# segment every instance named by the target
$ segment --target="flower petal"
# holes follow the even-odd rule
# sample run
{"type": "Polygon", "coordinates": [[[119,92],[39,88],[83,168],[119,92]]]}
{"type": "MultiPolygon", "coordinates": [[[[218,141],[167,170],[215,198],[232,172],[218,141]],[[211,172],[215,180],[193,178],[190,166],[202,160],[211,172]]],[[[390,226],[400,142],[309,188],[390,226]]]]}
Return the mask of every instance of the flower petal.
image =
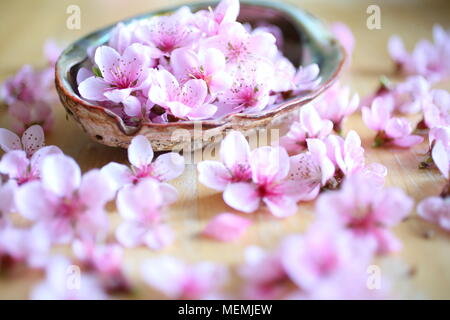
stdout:
{"type": "Polygon", "coordinates": [[[248,162],[250,155],[250,148],[248,143],[245,137],[241,132],[232,130],[228,133],[221,143],[220,150],[220,157],[224,164],[226,168],[231,169],[236,165],[249,163],[248,162]]]}
{"type": "Polygon", "coordinates": [[[22,145],[19,137],[14,133],[13,132],[3,128],[0,128],[0,146],[2,150],[6,152],[14,150],[20,150],[22,149],[22,145]]]}
{"type": "Polygon", "coordinates": [[[44,131],[40,125],[34,125],[30,127],[23,133],[23,134],[21,139],[23,147],[28,156],[30,156],[34,154],[38,149],[43,148],[45,144],[44,131]]]}
{"type": "Polygon", "coordinates": [[[209,221],[203,232],[203,235],[221,241],[225,242],[237,240],[246,230],[251,224],[251,220],[241,217],[238,215],[230,213],[221,213],[209,221]]]}
{"type": "Polygon", "coordinates": [[[81,179],[81,172],[80,168],[74,159],[62,154],[53,154],[55,155],[50,155],[44,158],[42,162],[41,173],[41,178],[44,188],[61,197],[67,196],[71,196],[74,191],[77,190],[80,185],[81,179]]]}
{"type": "Polygon", "coordinates": [[[221,191],[225,190],[226,186],[230,183],[231,179],[230,172],[226,168],[221,162],[207,160],[199,163],[197,167],[199,174],[198,178],[201,183],[209,188],[221,191]]]}
{"type": "Polygon", "coordinates": [[[149,141],[145,136],[140,135],[133,138],[128,148],[128,158],[130,162],[134,167],[138,168],[142,168],[151,164],[154,155],[152,147],[149,141]]]}
{"type": "Polygon", "coordinates": [[[258,209],[260,202],[260,198],[257,192],[256,186],[253,185],[253,184],[241,182],[239,183],[233,183],[228,185],[225,190],[223,194],[224,201],[231,207],[237,210],[244,212],[249,213],[253,212],[258,209]]]}
{"type": "Polygon", "coordinates": [[[183,172],[185,167],[185,163],[184,159],[180,154],[173,152],[167,153],[161,155],[153,162],[152,167],[152,175],[160,181],[168,181],[176,178],[180,176],[183,172]]]}

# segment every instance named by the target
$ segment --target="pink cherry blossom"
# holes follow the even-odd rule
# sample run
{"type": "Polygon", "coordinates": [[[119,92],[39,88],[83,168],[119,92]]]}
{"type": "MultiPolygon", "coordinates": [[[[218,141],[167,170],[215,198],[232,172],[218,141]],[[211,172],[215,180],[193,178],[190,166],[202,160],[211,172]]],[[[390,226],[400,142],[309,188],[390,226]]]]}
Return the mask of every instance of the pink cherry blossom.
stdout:
{"type": "Polygon", "coordinates": [[[150,19],[148,23],[141,28],[141,39],[145,44],[149,44],[158,49],[165,55],[169,56],[175,49],[192,45],[193,41],[197,39],[199,35],[199,31],[193,26],[194,15],[190,11],[188,7],[182,7],[171,15],[167,15],[155,16],[150,19]]]}
{"type": "Polygon", "coordinates": [[[450,95],[449,91],[436,89],[431,91],[431,99],[423,107],[424,120],[423,121],[427,128],[431,128],[439,126],[450,126],[450,95]]]}
{"type": "MultiPolygon", "coordinates": [[[[0,260],[6,259],[13,263],[12,267],[16,264],[23,263],[32,268],[43,268],[47,262],[49,252],[51,243],[49,238],[43,229],[38,226],[35,226],[27,229],[23,228],[18,228],[10,224],[2,228],[0,227],[0,260]]],[[[1,269],[4,266],[0,266],[0,270],[5,271],[1,269]]]]}
{"type": "Polygon", "coordinates": [[[230,213],[221,213],[209,221],[202,234],[210,238],[225,242],[233,241],[239,239],[246,230],[250,225],[251,221],[238,215],[230,213]]]}
{"type": "Polygon", "coordinates": [[[173,196],[159,183],[153,179],[144,179],[135,185],[126,185],[119,191],[116,202],[117,208],[124,221],[116,230],[116,237],[119,242],[126,247],[135,247],[141,245],[145,245],[152,249],[159,250],[173,242],[174,238],[173,232],[168,226],[164,224],[162,210],[166,206],[174,201],[173,196]],[[151,201],[148,200],[148,195],[151,195],[151,201]]]}
{"type": "Polygon", "coordinates": [[[62,256],[53,256],[47,265],[45,279],[40,283],[34,287],[29,297],[34,300],[103,300],[108,299],[99,281],[93,275],[85,273],[81,273],[78,266],[74,265],[66,258],[62,256]]]}
{"type": "Polygon", "coordinates": [[[394,86],[392,90],[392,96],[394,100],[394,110],[402,113],[411,114],[416,113],[421,111],[429,104],[430,88],[431,84],[422,76],[412,76],[407,78],[404,82],[401,82],[394,86]]]}
{"type": "Polygon", "coordinates": [[[285,237],[277,248],[270,253],[257,247],[246,248],[244,264],[240,266],[239,273],[244,282],[244,299],[322,299],[326,298],[337,299],[354,299],[373,298],[366,286],[366,270],[373,256],[373,249],[360,242],[355,242],[348,232],[335,228],[329,224],[314,223],[305,235],[293,235],[285,237]],[[350,279],[355,282],[353,286],[343,280],[350,279]]]}
{"type": "MultiPolygon", "coordinates": [[[[101,170],[110,181],[113,187],[117,190],[128,184],[134,184],[143,179],[152,178],[161,182],[165,182],[176,178],[182,174],[184,170],[184,158],[177,153],[166,153],[159,156],[152,162],[154,158],[154,153],[151,144],[145,136],[140,135],[133,138],[128,148],[128,157],[131,167],[118,163],[112,162],[104,166],[101,170]]],[[[167,184],[164,184],[167,189],[174,188],[167,184]]]]}
{"type": "Polygon", "coordinates": [[[142,275],[146,283],[171,299],[201,299],[216,298],[221,295],[219,291],[224,284],[227,278],[227,270],[222,266],[205,261],[194,265],[189,265],[173,257],[167,256],[151,259],[144,262],[141,269],[142,275]]]}
{"type": "Polygon", "coordinates": [[[328,156],[339,170],[342,175],[350,175],[361,171],[365,168],[364,150],[361,144],[361,140],[356,131],[350,130],[345,139],[344,139],[336,135],[330,135],[324,140],[327,147],[327,152],[328,156]]]}
{"type": "Polygon", "coordinates": [[[220,150],[220,157],[221,161],[214,161],[206,160],[199,163],[197,167],[199,172],[199,181],[206,186],[215,190],[224,191],[231,183],[244,182],[251,182],[252,174],[249,161],[250,153],[250,148],[248,143],[243,134],[238,131],[230,131],[221,143],[220,150]]]}
{"type": "Polygon", "coordinates": [[[140,116],[142,113],[142,103],[133,93],[145,87],[147,79],[149,75],[149,59],[145,53],[147,52],[142,45],[136,43],[127,47],[122,55],[112,48],[107,46],[100,46],[95,52],[95,62],[101,74],[101,77],[94,76],[86,79],[79,84],[78,89],[83,98],[94,101],[111,101],[117,104],[123,104],[125,113],[131,116],[140,116]]]}
{"type": "Polygon", "coordinates": [[[226,63],[225,57],[222,52],[216,49],[212,48],[201,50],[198,54],[192,50],[183,48],[181,49],[177,49],[172,53],[171,60],[171,65],[176,76],[184,82],[188,81],[190,79],[200,79],[205,81],[211,94],[214,95],[230,88],[232,81],[232,77],[225,71],[226,63]]]}
{"type": "Polygon", "coordinates": [[[425,39],[418,42],[411,53],[407,52],[401,39],[399,36],[395,35],[390,38],[388,45],[388,49],[391,56],[400,71],[405,74],[418,74],[424,76],[432,82],[440,81],[449,77],[450,73],[450,62],[449,64],[450,48],[449,42],[450,36],[450,31],[445,31],[440,25],[435,25],[433,28],[433,35],[434,41],[433,43],[425,39]]]}
{"type": "Polygon", "coordinates": [[[278,50],[276,46],[276,39],[272,34],[263,32],[249,33],[242,24],[235,22],[221,24],[218,35],[209,38],[204,41],[204,46],[218,49],[224,53],[228,63],[237,64],[242,64],[255,57],[261,57],[270,59],[274,58],[278,50]]]}
{"type": "MultiPolygon", "coordinates": [[[[304,298],[315,298],[322,286],[333,287],[338,284],[343,285],[339,280],[347,274],[353,274],[357,279],[357,275],[365,275],[367,267],[371,264],[373,253],[372,248],[365,246],[363,242],[355,242],[351,235],[347,232],[342,230],[333,230],[332,226],[323,225],[316,222],[308,230],[305,235],[295,235],[286,237],[281,244],[280,252],[282,266],[289,278],[298,288],[304,298]]],[[[349,299],[351,296],[346,287],[352,287],[347,285],[340,288],[336,287],[331,292],[338,290],[343,297],[349,299]]],[[[366,281],[361,281],[359,286],[367,290],[366,285],[366,281]]]]}
{"type": "Polygon", "coordinates": [[[417,213],[424,219],[433,223],[437,224],[445,230],[450,231],[450,196],[448,195],[444,197],[429,197],[425,199],[420,202],[417,208],[417,213]]]}
{"type": "Polygon", "coordinates": [[[171,73],[166,70],[156,71],[154,82],[148,94],[150,100],[154,103],[162,107],[171,114],[179,118],[184,119],[197,120],[210,118],[217,112],[217,106],[210,103],[208,95],[208,87],[206,81],[199,79],[192,79],[181,85],[176,78],[171,73]]]}
{"type": "Polygon", "coordinates": [[[372,104],[375,98],[380,97],[388,98],[393,100],[393,112],[396,112],[404,114],[414,114],[422,111],[430,102],[430,92],[431,84],[423,76],[417,75],[415,76],[410,76],[403,81],[396,84],[391,83],[389,79],[384,76],[380,78],[380,86],[374,94],[369,95],[362,100],[360,104],[362,106],[368,106],[372,104]]]}
{"type": "Polygon", "coordinates": [[[241,112],[252,113],[259,112],[265,108],[270,104],[270,88],[270,78],[273,73],[272,65],[266,61],[252,61],[242,65],[241,64],[234,74],[234,81],[230,89],[218,95],[218,104],[220,107],[216,115],[216,117],[229,113],[234,113],[241,112]]]}
{"type": "Polygon", "coordinates": [[[309,104],[301,108],[299,121],[296,121],[291,124],[289,131],[280,141],[282,146],[291,154],[298,153],[306,148],[306,139],[315,138],[322,139],[328,136],[331,132],[333,128],[333,123],[329,120],[324,120],[322,119],[313,105],[309,104]]]}
{"type": "Polygon", "coordinates": [[[333,33],[333,34],[339,41],[344,48],[346,52],[348,59],[348,61],[350,61],[352,57],[355,44],[355,39],[353,34],[351,30],[345,23],[341,22],[335,22],[330,25],[331,32],[333,33]]]}
{"type": "Polygon", "coordinates": [[[340,190],[323,194],[318,200],[316,210],[319,219],[324,219],[324,221],[333,221],[337,226],[341,226],[351,231],[356,238],[376,247],[376,251],[381,254],[399,250],[401,246],[400,242],[388,228],[396,225],[410,213],[413,205],[413,200],[404,193],[402,189],[394,188],[379,189],[372,181],[363,176],[353,175],[346,178],[340,190]],[[374,191],[376,187],[377,192],[374,191]]]}
{"type": "Polygon", "coordinates": [[[15,132],[21,133],[28,127],[34,124],[41,124],[45,130],[50,130],[53,125],[54,120],[51,106],[56,100],[56,94],[53,86],[54,74],[51,69],[37,70],[33,69],[30,65],[25,65],[13,76],[5,80],[0,89],[0,99],[4,101],[8,107],[8,112],[11,118],[11,123],[15,132]]]}
{"type": "Polygon", "coordinates": [[[228,23],[235,22],[238,16],[240,8],[239,0],[221,0],[217,6],[214,10],[201,10],[195,13],[195,17],[193,22],[197,28],[199,28],[205,35],[210,36],[216,35],[219,31],[220,25],[228,23]]]}
{"type": "Polygon", "coordinates": [[[413,130],[408,120],[404,118],[392,117],[392,113],[394,105],[394,100],[390,97],[377,97],[373,102],[370,108],[366,107],[362,107],[362,118],[366,125],[371,129],[377,132],[374,145],[377,147],[386,144],[404,148],[408,148],[420,143],[424,140],[422,137],[412,134],[413,130]]]}
{"type": "Polygon", "coordinates": [[[320,115],[322,119],[327,119],[332,121],[334,126],[334,130],[338,132],[342,130],[343,121],[350,115],[354,113],[357,109],[359,104],[359,97],[357,93],[350,97],[350,87],[343,87],[338,83],[336,83],[323,94],[321,99],[314,104],[320,115]]]}
{"type": "Polygon", "coordinates": [[[12,132],[6,129],[0,128],[0,147],[6,152],[0,161],[0,172],[17,181],[18,184],[23,184],[30,181],[36,180],[40,178],[40,167],[42,162],[45,157],[55,154],[62,154],[62,152],[57,146],[45,146],[44,135],[42,127],[38,125],[33,125],[24,132],[21,138],[12,132]]]}
{"type": "Polygon", "coordinates": [[[308,201],[317,197],[322,187],[326,186],[335,173],[335,167],[332,161],[328,158],[326,146],[324,142],[318,139],[307,139],[308,152],[301,153],[295,156],[290,157],[290,169],[288,174],[288,178],[295,186],[291,186],[293,192],[297,200],[308,201]]]}
{"type": "Polygon", "coordinates": [[[256,211],[259,207],[261,202],[265,204],[271,213],[275,216],[280,218],[289,216],[295,214],[297,210],[296,202],[294,194],[295,192],[291,182],[286,180],[289,173],[290,163],[289,157],[285,149],[278,147],[261,147],[254,150],[250,155],[249,162],[252,173],[252,182],[239,182],[230,184],[225,190],[223,196],[225,202],[231,207],[237,210],[248,213],[256,211]]]}
{"type": "Polygon", "coordinates": [[[42,161],[40,181],[33,181],[23,185],[16,191],[15,196],[16,207],[23,216],[41,225],[47,232],[53,241],[57,243],[66,243],[76,237],[90,239],[105,236],[108,228],[108,218],[104,206],[112,198],[114,194],[109,182],[99,170],[95,169],[82,175],[79,166],[73,159],[62,154],[54,154],[46,157],[42,161]]]}
{"type": "Polygon", "coordinates": [[[127,292],[129,289],[129,284],[124,275],[122,270],[123,250],[118,244],[97,244],[89,240],[82,241],[77,239],[72,243],[72,247],[74,254],[78,261],[82,264],[82,268],[87,271],[96,273],[102,283],[104,288],[109,292],[127,292]]]}

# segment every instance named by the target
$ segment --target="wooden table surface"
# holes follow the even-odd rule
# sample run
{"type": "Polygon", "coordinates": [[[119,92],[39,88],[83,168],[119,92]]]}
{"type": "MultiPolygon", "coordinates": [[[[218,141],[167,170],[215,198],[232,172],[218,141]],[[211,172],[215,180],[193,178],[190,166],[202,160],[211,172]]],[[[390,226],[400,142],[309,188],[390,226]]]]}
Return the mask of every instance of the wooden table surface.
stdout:
{"type": "MultiPolygon", "coordinates": [[[[249,216],[254,222],[245,236],[235,243],[223,244],[204,239],[198,236],[207,221],[218,213],[233,211],[222,202],[221,194],[206,188],[198,183],[195,165],[189,165],[182,176],[173,182],[180,194],[179,201],[169,210],[169,221],[176,231],[177,237],[175,244],[158,254],[145,248],[126,250],[125,265],[126,271],[138,288],[138,295],[133,297],[153,298],[159,297],[144,287],[138,273],[139,263],[147,258],[163,254],[174,255],[187,261],[197,261],[208,260],[232,266],[242,262],[244,249],[251,244],[269,248],[274,247],[284,235],[304,231],[311,220],[313,204],[300,204],[298,214],[288,219],[278,220],[263,213],[254,214],[249,216]]],[[[350,84],[353,90],[363,96],[376,89],[378,76],[382,75],[393,76],[393,64],[389,58],[386,47],[389,36],[394,33],[402,35],[409,50],[419,38],[430,37],[433,23],[439,23],[446,28],[450,27],[450,2],[445,0],[439,1],[370,1],[292,0],[291,3],[307,9],[327,22],[342,21],[348,24],[354,32],[357,42],[350,71],[343,77],[343,82],[350,84]],[[366,26],[367,6],[375,3],[381,7],[381,30],[369,30],[366,26]]],[[[0,37],[2,44],[0,51],[0,81],[12,74],[26,62],[38,66],[43,66],[42,46],[46,38],[53,37],[59,41],[68,43],[98,28],[136,14],[171,5],[185,3],[181,1],[133,0],[126,1],[112,0],[83,1],[79,0],[17,0],[0,2],[0,37]],[[66,26],[66,8],[73,3],[81,8],[81,30],[69,30],[66,26]]],[[[393,279],[395,292],[398,297],[415,298],[450,298],[450,235],[430,224],[423,221],[413,212],[410,218],[394,229],[405,246],[399,254],[376,260],[382,267],[382,275],[393,279]],[[431,230],[433,235],[427,239],[424,235],[431,230]]],[[[367,162],[380,162],[389,168],[387,184],[402,188],[417,201],[431,195],[438,195],[445,181],[435,170],[419,170],[418,165],[422,158],[420,152],[425,150],[425,143],[411,150],[393,152],[387,149],[373,150],[370,146],[374,133],[365,128],[358,113],[350,118],[344,130],[355,129],[361,135],[366,151],[367,162]]],[[[78,128],[73,120],[66,121],[64,110],[59,105],[55,107],[57,119],[54,131],[47,136],[47,143],[60,146],[63,151],[77,160],[83,170],[100,167],[111,161],[126,162],[126,154],[124,150],[107,147],[92,141],[78,128]]],[[[39,280],[40,274],[33,272],[26,272],[0,279],[0,299],[27,298],[30,287],[39,280]]],[[[114,228],[120,221],[120,217],[112,209],[110,216],[114,228]]],[[[0,126],[8,128],[5,111],[0,111],[0,126]]],[[[61,247],[54,250],[59,253],[69,252],[68,248],[61,247]]],[[[438,86],[450,90],[449,82],[438,86]]],[[[231,283],[231,287],[237,287],[235,278],[231,283]]]]}

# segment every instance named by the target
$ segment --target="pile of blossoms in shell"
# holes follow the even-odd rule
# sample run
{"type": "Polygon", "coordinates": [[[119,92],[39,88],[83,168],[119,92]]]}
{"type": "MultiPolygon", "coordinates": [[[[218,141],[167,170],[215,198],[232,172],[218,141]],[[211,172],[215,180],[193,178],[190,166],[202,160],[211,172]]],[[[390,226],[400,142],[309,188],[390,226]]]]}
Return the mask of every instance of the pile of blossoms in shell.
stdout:
{"type": "MultiPolygon", "coordinates": [[[[436,26],[433,31],[434,43],[421,41],[411,55],[404,49],[398,36],[389,42],[389,50],[399,69],[410,76],[395,86],[384,79],[379,90],[361,100],[345,86],[336,83],[317,101],[303,107],[286,135],[275,145],[251,149],[244,135],[237,131],[230,131],[220,145],[220,161],[204,161],[198,164],[198,180],[206,186],[223,193],[224,202],[239,213],[221,213],[212,218],[200,233],[204,238],[225,242],[238,241],[252,224],[248,215],[263,211],[281,219],[294,215],[304,202],[315,200],[314,220],[305,233],[286,236],[271,252],[252,246],[246,249],[244,261],[236,267],[242,285],[236,297],[252,299],[375,299],[389,297],[389,284],[383,282],[381,291],[367,288],[367,268],[375,258],[399,251],[402,245],[391,230],[412,212],[415,203],[402,189],[384,186],[387,169],[380,163],[367,163],[359,134],[353,130],[344,130],[346,119],[360,109],[366,127],[374,131],[374,147],[411,149],[428,138],[427,154],[417,169],[437,170],[442,174],[444,187],[441,194],[424,199],[417,206],[418,215],[450,231],[450,93],[432,88],[432,83],[450,76],[449,68],[441,61],[449,61],[450,32],[436,26]],[[409,114],[421,114],[421,121],[415,125],[407,119],[409,114]]],[[[184,172],[184,160],[178,153],[167,153],[156,157],[148,140],[142,136],[135,137],[127,150],[129,165],[112,162],[82,174],[78,163],[56,146],[46,146],[44,132],[52,123],[50,98],[54,93],[43,79],[47,72],[24,67],[19,73],[6,81],[1,92],[12,120],[13,131],[0,128],[0,146],[4,153],[0,160],[0,272],[7,271],[19,265],[44,271],[46,277],[29,293],[32,299],[108,299],[113,294],[134,290],[123,261],[126,250],[138,246],[160,251],[177,240],[168,222],[167,210],[178,198],[177,189],[169,183],[184,172]],[[67,287],[67,269],[74,265],[81,267],[80,289],[67,287]],[[122,223],[112,229],[106,204],[114,202],[122,223]],[[54,255],[52,247],[69,244],[71,256],[54,255]],[[47,87],[38,96],[35,82],[47,87]],[[29,223],[16,223],[15,214],[29,223]]],[[[117,112],[130,124],[143,120],[158,122],[214,118],[233,112],[259,112],[288,96],[312,90],[320,81],[316,64],[296,70],[281,53],[282,33],[273,25],[252,29],[235,21],[239,11],[239,1],[224,0],[213,10],[192,13],[184,7],[172,14],[116,27],[108,44],[92,50],[93,70],[81,69],[78,78],[80,95],[117,112]]],[[[229,278],[228,268],[210,261],[189,264],[174,257],[164,255],[147,260],[140,267],[141,278],[149,286],[171,299],[230,299],[225,289],[229,278]]],[[[343,23],[335,23],[332,30],[350,56],[354,46],[353,34],[343,23]]],[[[50,43],[45,51],[54,65],[57,48],[50,43]]]]}
{"type": "Polygon", "coordinates": [[[321,81],[318,66],[313,64],[297,68],[281,53],[282,33],[276,26],[252,28],[236,21],[240,6],[238,0],[224,0],[214,9],[191,12],[189,8],[182,7],[170,15],[157,16],[141,21],[134,21],[126,25],[119,23],[113,30],[107,44],[89,50],[93,69],[81,68],[77,76],[79,94],[85,99],[110,109],[123,118],[127,124],[132,125],[141,121],[161,123],[188,120],[214,119],[233,113],[258,113],[289,97],[305,93],[317,87],[321,81]]]}

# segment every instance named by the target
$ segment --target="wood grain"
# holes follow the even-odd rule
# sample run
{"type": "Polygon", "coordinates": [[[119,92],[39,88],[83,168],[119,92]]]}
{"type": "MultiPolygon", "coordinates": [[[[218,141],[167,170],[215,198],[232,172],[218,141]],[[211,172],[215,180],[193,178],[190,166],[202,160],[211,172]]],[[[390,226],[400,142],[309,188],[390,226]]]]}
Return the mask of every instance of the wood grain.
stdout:
{"type": "MultiPolygon", "coordinates": [[[[138,272],[140,261],[161,254],[171,254],[190,262],[208,260],[232,266],[242,261],[244,249],[250,245],[259,245],[266,248],[274,247],[283,236],[304,230],[311,221],[313,204],[302,204],[297,215],[284,220],[278,220],[262,212],[249,216],[255,222],[243,238],[232,244],[221,244],[201,238],[199,234],[207,221],[218,213],[232,210],[224,204],[219,193],[208,189],[198,183],[195,165],[188,165],[184,174],[172,183],[180,192],[180,199],[169,211],[169,222],[177,232],[176,244],[159,254],[144,248],[126,250],[125,268],[128,273],[138,287],[136,298],[154,298],[158,296],[143,285],[138,272]]],[[[12,74],[26,62],[38,66],[43,65],[42,45],[49,36],[68,43],[98,28],[135,14],[183,2],[169,0],[163,1],[134,0],[126,1],[41,0],[37,1],[17,0],[0,2],[0,37],[3,43],[0,53],[0,81],[12,74]],[[72,4],[80,5],[82,15],[82,29],[74,31],[66,28],[66,7],[72,4]]],[[[289,2],[305,8],[326,21],[343,21],[351,27],[357,39],[357,43],[351,68],[342,81],[350,84],[353,90],[365,96],[376,88],[378,78],[382,75],[392,76],[393,66],[386,49],[387,40],[392,33],[397,33],[403,37],[409,49],[421,38],[431,36],[432,25],[437,22],[449,29],[450,5],[449,1],[379,1],[382,17],[382,29],[369,31],[366,26],[366,7],[375,2],[356,1],[307,0],[289,2]]],[[[438,228],[420,219],[414,212],[411,217],[394,229],[396,233],[402,240],[405,247],[400,253],[377,261],[382,267],[383,275],[393,279],[395,292],[401,297],[414,298],[450,298],[450,236],[438,228]],[[429,240],[423,235],[431,230],[434,234],[429,240]]],[[[358,114],[351,117],[345,125],[345,130],[354,129],[361,135],[366,151],[367,162],[380,162],[389,168],[388,185],[401,187],[418,202],[426,196],[437,195],[445,182],[435,170],[418,170],[418,163],[423,159],[420,153],[426,149],[425,143],[411,150],[375,150],[370,147],[373,133],[365,127],[358,114]]],[[[92,141],[71,121],[67,121],[63,109],[59,106],[55,106],[57,117],[55,129],[47,138],[48,144],[57,144],[66,153],[78,161],[83,170],[99,167],[111,161],[127,162],[125,150],[107,147],[92,141]]],[[[0,279],[0,299],[26,298],[29,290],[41,276],[37,273],[21,271],[0,279]]],[[[6,114],[3,109],[0,113],[0,127],[8,127],[6,114]]],[[[110,216],[113,229],[121,220],[113,210],[110,216]]],[[[232,292],[236,287],[237,279],[233,278],[230,285],[232,292]]],[[[56,248],[55,252],[69,252],[68,248],[56,248]]],[[[450,89],[449,83],[443,83],[439,87],[450,89]]]]}

